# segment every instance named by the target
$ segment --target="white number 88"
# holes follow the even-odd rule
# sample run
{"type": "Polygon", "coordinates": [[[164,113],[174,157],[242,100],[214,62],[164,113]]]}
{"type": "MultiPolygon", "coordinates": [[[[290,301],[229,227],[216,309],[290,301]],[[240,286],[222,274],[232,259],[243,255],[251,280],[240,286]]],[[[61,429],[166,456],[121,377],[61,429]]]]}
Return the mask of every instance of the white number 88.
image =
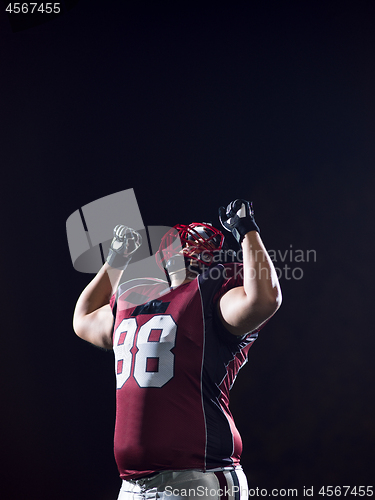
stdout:
{"type": "MultiPolygon", "coordinates": [[[[167,383],[174,375],[174,355],[171,351],[175,345],[177,326],[173,319],[170,315],[156,315],[140,327],[136,341],[137,352],[134,355],[134,359],[133,376],[140,387],[161,387],[167,383]],[[152,331],[158,331],[155,336],[155,340],[150,340],[150,336],[152,331]],[[154,361],[154,365],[152,365],[150,370],[148,364],[150,360],[154,361]]],[[[136,317],[123,320],[117,328],[114,334],[114,342],[115,364],[117,371],[117,389],[121,388],[130,376],[132,369],[133,355],[131,351],[134,343],[134,338],[138,328],[136,317]]]]}

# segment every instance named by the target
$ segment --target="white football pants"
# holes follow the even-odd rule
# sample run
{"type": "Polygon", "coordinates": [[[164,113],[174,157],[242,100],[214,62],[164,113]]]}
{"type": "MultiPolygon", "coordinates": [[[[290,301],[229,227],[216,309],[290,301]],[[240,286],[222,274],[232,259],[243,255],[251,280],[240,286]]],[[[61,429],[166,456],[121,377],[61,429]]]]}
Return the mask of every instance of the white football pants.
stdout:
{"type": "Polygon", "coordinates": [[[156,499],[167,500],[248,500],[248,487],[246,477],[241,467],[229,468],[216,469],[204,472],[197,470],[169,471],[163,471],[152,476],[136,480],[123,481],[118,498],[118,500],[152,500],[156,499]]]}

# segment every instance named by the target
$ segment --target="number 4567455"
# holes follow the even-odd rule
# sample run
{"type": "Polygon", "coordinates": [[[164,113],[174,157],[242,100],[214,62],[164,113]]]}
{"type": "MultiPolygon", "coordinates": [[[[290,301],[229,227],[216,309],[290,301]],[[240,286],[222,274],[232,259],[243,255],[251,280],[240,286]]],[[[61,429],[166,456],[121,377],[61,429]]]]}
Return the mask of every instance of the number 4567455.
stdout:
{"type": "Polygon", "coordinates": [[[54,3],[49,2],[45,3],[24,2],[22,3],[9,3],[5,10],[10,13],[16,14],[20,13],[22,14],[31,13],[46,13],[48,14],[53,13],[57,14],[61,12],[60,2],[54,3]]]}
{"type": "Polygon", "coordinates": [[[319,495],[326,496],[358,496],[373,496],[373,491],[372,486],[340,486],[326,486],[328,487],[323,487],[318,491],[319,495]]]}

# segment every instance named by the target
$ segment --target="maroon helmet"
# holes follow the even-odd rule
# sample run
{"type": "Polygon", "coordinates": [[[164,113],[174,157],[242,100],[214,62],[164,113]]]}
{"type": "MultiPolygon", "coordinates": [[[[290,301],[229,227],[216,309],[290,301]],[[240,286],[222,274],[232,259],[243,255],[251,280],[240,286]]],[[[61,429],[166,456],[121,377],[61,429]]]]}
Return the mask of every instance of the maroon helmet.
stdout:
{"type": "Polygon", "coordinates": [[[224,237],[223,233],[207,223],[197,223],[195,222],[188,225],[178,224],[169,230],[163,237],[156,256],[157,263],[161,269],[168,270],[175,265],[174,261],[182,258],[190,260],[191,259],[208,266],[212,263],[214,252],[222,249],[224,244],[224,237]]]}

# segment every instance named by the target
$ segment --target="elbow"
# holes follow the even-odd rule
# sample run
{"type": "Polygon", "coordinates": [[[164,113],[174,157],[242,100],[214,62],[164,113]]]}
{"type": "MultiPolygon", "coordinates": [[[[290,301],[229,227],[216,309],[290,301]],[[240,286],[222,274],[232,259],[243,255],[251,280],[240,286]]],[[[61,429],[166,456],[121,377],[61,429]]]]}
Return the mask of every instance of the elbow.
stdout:
{"type": "Polygon", "coordinates": [[[77,306],[76,307],[73,314],[73,320],[72,324],[74,333],[81,339],[86,340],[88,329],[90,326],[90,318],[86,311],[81,308],[77,306]]]}
{"type": "Polygon", "coordinates": [[[258,312],[259,316],[264,320],[268,319],[274,315],[280,307],[282,302],[282,294],[279,288],[275,293],[265,296],[257,298],[259,299],[253,304],[253,309],[258,312]]]}
{"type": "Polygon", "coordinates": [[[277,291],[269,297],[264,301],[264,306],[267,311],[268,311],[269,315],[270,316],[271,316],[277,312],[277,311],[280,307],[282,303],[282,294],[280,289],[278,287],[277,291]]]}
{"type": "Polygon", "coordinates": [[[274,313],[279,309],[282,303],[282,294],[280,289],[279,287],[277,291],[274,295],[270,300],[270,307],[274,309],[274,313]]]}
{"type": "Polygon", "coordinates": [[[243,317],[241,322],[237,325],[241,328],[240,329],[241,334],[247,333],[255,330],[259,328],[272,317],[276,313],[280,306],[282,300],[281,295],[277,295],[277,297],[269,297],[256,300],[251,303],[247,309],[247,314],[243,317]]]}
{"type": "Polygon", "coordinates": [[[85,340],[85,330],[83,318],[75,314],[73,317],[73,330],[76,335],[80,338],[85,340]]]}
{"type": "Polygon", "coordinates": [[[74,317],[73,320],[73,330],[75,334],[79,337],[81,337],[80,330],[79,321],[77,321],[74,317]]]}
{"type": "Polygon", "coordinates": [[[270,282],[260,282],[258,286],[254,287],[247,292],[245,288],[246,299],[249,305],[249,309],[255,311],[262,316],[268,318],[277,312],[281,305],[282,301],[282,292],[278,280],[273,280],[270,282]]]}

